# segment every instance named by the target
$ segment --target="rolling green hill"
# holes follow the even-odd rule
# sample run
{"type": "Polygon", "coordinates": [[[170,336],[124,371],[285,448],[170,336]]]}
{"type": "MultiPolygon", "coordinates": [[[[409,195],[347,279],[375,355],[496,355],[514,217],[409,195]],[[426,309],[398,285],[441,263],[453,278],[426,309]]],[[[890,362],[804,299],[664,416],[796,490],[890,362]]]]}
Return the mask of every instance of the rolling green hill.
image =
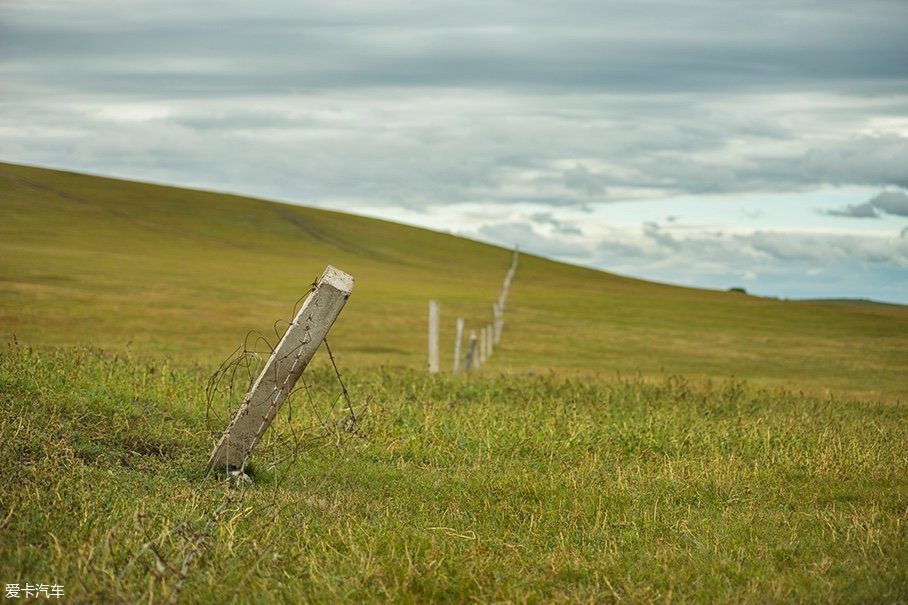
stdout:
{"type": "Polygon", "coordinates": [[[468,378],[425,372],[427,300],[442,301],[444,365],[451,364],[454,321],[460,315],[473,327],[487,323],[511,256],[510,251],[455,237],[359,217],[243,198],[0,164],[0,465],[0,581],[6,586],[56,586],[68,603],[748,603],[908,603],[908,411],[904,373],[908,352],[908,308],[848,302],[787,302],[654,284],[521,255],[501,344],[488,364],[468,378]],[[297,301],[329,262],[356,276],[354,293],[329,338],[352,399],[349,408],[326,356],[318,354],[246,467],[253,482],[239,485],[206,469],[207,457],[245,391],[245,375],[232,391],[214,392],[209,377],[251,329],[275,340],[297,301]]]}
{"type": "MultiPolygon", "coordinates": [[[[328,263],[355,276],[355,293],[331,336],[344,365],[424,367],[426,304],[431,297],[442,301],[442,366],[451,367],[455,318],[463,316],[471,327],[487,324],[510,258],[510,251],[461,238],[367,218],[239,197],[0,164],[0,334],[35,346],[89,344],[109,350],[209,364],[222,360],[251,329],[274,337],[274,321],[290,317],[293,305],[328,263]]],[[[908,365],[908,307],[835,302],[788,302],[723,292],[660,285],[562,264],[524,254],[512,289],[504,337],[486,372],[549,372],[599,376],[639,374],[748,379],[754,383],[856,395],[904,399],[908,391],[903,369],[908,365]]]]}

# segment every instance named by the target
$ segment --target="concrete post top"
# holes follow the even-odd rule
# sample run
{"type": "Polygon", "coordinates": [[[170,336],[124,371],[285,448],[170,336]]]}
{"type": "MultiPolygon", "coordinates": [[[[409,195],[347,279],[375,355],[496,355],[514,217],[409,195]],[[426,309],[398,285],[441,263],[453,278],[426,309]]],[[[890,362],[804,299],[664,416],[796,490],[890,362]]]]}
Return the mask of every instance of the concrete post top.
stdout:
{"type": "Polygon", "coordinates": [[[327,284],[348,295],[352,292],[354,284],[354,278],[347,273],[330,265],[328,265],[318,282],[327,284]]]}

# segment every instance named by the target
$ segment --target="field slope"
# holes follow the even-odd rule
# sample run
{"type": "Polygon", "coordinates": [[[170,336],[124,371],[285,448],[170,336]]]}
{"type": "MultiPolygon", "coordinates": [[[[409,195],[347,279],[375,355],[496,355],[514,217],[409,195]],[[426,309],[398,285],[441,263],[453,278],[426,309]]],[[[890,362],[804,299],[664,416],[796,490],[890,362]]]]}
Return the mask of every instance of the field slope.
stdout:
{"type": "Polygon", "coordinates": [[[908,439],[908,311],[905,307],[845,302],[789,302],[654,284],[521,255],[501,344],[483,371],[466,377],[425,373],[426,302],[442,301],[444,366],[450,365],[454,318],[485,324],[510,260],[510,251],[451,236],[353,216],[257,200],[0,164],[0,582],[9,587],[56,586],[70,603],[713,603],[908,603],[908,439]],[[270,341],[328,262],[355,275],[357,287],[329,339],[352,402],[347,406],[335,371],[320,353],[250,462],[250,486],[205,471],[206,459],[250,378],[240,369],[234,389],[214,390],[209,378],[251,329],[270,341]]]}
{"type": "MultiPolygon", "coordinates": [[[[444,367],[452,362],[454,320],[463,316],[472,327],[486,324],[510,260],[510,251],[456,237],[365,218],[258,200],[0,164],[0,334],[34,345],[90,344],[111,350],[204,363],[219,361],[251,329],[273,336],[275,320],[288,318],[296,301],[328,262],[356,276],[356,290],[333,336],[346,363],[366,367],[389,366],[424,367],[426,302],[432,297],[442,301],[444,367]]],[[[908,364],[908,307],[835,302],[786,302],[732,293],[664,286],[523,255],[512,291],[505,338],[487,370],[494,372],[574,373],[609,376],[630,374],[744,378],[759,384],[795,387],[822,394],[829,392],[905,399],[908,389],[903,370],[908,364]]]]}

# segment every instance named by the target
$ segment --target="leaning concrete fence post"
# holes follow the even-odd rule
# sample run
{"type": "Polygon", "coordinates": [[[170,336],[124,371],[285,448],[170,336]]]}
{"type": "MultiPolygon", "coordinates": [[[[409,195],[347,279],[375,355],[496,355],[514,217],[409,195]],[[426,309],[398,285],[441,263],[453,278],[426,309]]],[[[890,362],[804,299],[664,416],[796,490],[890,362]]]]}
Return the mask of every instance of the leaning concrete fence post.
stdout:
{"type": "Polygon", "coordinates": [[[440,368],[439,359],[439,303],[434,300],[429,300],[428,336],[428,367],[429,373],[438,373],[440,368]]]}
{"type": "Polygon", "coordinates": [[[228,426],[211,455],[209,462],[209,469],[222,468],[229,470],[243,469],[248,459],[277,414],[282,404],[292,391],[296,383],[342,310],[353,289],[354,281],[352,276],[329,265],[319,279],[248,393],[235,417],[228,426]]]}

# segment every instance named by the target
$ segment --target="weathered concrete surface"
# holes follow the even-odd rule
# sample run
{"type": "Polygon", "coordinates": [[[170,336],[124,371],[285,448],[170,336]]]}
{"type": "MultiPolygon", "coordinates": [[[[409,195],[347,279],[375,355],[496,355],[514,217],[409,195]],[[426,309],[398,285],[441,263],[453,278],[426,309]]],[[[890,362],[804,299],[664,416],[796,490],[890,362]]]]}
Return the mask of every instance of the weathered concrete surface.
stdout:
{"type": "Polygon", "coordinates": [[[352,276],[329,265],[318,281],[245,398],[236,416],[225,431],[210,457],[208,468],[241,469],[274,419],[284,401],[292,391],[294,386],[342,310],[353,289],[354,281],[352,276]]]}

